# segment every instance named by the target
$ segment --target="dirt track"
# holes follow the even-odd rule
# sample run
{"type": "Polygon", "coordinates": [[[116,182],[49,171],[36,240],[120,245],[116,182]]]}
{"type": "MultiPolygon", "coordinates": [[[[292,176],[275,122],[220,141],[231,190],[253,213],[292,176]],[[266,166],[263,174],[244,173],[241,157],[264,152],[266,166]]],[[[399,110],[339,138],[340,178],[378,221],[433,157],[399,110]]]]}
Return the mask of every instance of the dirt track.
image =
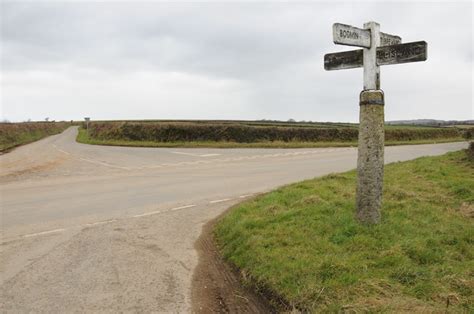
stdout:
{"type": "MultiPolygon", "coordinates": [[[[107,147],[83,145],[74,141],[77,130],[71,127],[65,132],[19,148],[0,157],[1,235],[0,255],[1,312],[188,312],[192,311],[191,296],[191,283],[194,270],[198,263],[198,255],[194,245],[204,225],[228,208],[255,193],[262,192],[284,184],[333,172],[345,171],[355,167],[356,149],[350,148],[283,150],[273,149],[174,149],[107,147]]],[[[466,147],[465,143],[394,147],[386,148],[387,161],[405,160],[424,155],[435,155],[466,147]]]]}

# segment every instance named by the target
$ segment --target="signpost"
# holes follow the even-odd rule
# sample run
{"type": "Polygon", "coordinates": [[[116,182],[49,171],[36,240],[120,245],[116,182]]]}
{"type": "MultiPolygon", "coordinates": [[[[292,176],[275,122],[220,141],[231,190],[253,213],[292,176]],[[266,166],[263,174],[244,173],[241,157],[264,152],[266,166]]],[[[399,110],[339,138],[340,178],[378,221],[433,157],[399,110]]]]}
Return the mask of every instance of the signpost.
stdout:
{"type": "Polygon", "coordinates": [[[384,94],[380,87],[380,66],[394,64],[423,61],[427,60],[427,43],[423,41],[402,44],[402,40],[399,36],[387,34],[380,32],[380,25],[375,22],[364,23],[363,29],[344,24],[337,23],[333,24],[333,43],[344,45],[362,47],[364,49],[325,54],[324,59],[324,70],[337,70],[363,67],[364,73],[363,90],[360,95],[360,115],[357,172],[358,171],[356,201],[356,217],[362,223],[371,224],[380,222],[380,211],[382,199],[384,155],[384,94]]]}
{"type": "Polygon", "coordinates": [[[86,122],[86,130],[88,136],[89,134],[89,127],[90,117],[86,117],[84,118],[86,122]]]}

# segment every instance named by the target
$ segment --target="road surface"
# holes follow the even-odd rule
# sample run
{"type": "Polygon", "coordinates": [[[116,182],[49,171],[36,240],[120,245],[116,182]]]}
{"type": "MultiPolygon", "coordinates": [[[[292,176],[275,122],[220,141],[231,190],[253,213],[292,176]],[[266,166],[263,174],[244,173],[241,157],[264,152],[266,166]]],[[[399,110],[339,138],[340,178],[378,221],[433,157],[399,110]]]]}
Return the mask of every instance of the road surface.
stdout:
{"type": "MultiPolygon", "coordinates": [[[[4,312],[98,312],[138,311],[143,312],[191,312],[190,295],[192,273],[198,262],[194,244],[204,224],[230,206],[257,193],[264,192],[281,185],[330,173],[353,169],[356,165],[357,148],[283,149],[200,149],[115,147],[84,145],[75,142],[76,128],[72,127],[62,133],[22,147],[0,157],[1,213],[2,238],[0,259],[2,299],[0,310],[4,312]]],[[[386,162],[407,160],[426,155],[437,155],[467,147],[466,143],[386,147],[386,162]]]]}

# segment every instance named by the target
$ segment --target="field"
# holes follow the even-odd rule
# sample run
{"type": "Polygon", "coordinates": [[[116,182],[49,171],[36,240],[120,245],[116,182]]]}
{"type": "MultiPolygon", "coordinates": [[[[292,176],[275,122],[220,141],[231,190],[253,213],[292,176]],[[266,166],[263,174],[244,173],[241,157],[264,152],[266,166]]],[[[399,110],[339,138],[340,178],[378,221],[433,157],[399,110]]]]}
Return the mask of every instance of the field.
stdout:
{"type": "Polygon", "coordinates": [[[382,222],[375,226],[361,226],[354,221],[356,175],[354,171],[306,181],[286,186],[241,204],[232,209],[216,227],[215,236],[224,258],[240,270],[242,280],[267,296],[282,308],[316,312],[456,312],[474,312],[474,252],[473,248],[474,186],[474,152],[470,158],[462,151],[436,157],[424,157],[411,161],[386,165],[382,222]]]}
{"type": "Polygon", "coordinates": [[[5,152],[17,146],[36,141],[47,136],[59,133],[66,129],[71,124],[64,122],[25,122],[23,123],[0,123],[0,152],[5,152]]]}
{"type": "MultiPolygon", "coordinates": [[[[308,123],[265,121],[170,121],[166,121],[100,122],[94,122],[90,124],[88,134],[82,129],[78,137],[79,142],[93,144],[131,146],[184,147],[303,147],[342,146],[356,145],[358,133],[357,124],[339,123],[308,123]]],[[[453,141],[463,140],[463,131],[456,128],[423,127],[403,126],[386,126],[386,141],[387,145],[396,144],[414,144],[453,141]]]]}

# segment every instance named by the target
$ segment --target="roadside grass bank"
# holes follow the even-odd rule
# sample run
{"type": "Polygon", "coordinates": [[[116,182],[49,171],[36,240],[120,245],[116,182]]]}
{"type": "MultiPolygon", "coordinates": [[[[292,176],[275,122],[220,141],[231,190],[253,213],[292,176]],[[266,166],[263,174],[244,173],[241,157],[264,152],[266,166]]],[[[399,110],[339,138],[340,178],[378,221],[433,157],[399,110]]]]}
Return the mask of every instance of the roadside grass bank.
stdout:
{"type": "Polygon", "coordinates": [[[30,143],[51,135],[57,134],[63,131],[72,124],[64,122],[24,122],[22,123],[0,123],[0,152],[4,153],[18,146],[30,143]]]}
{"type": "MultiPolygon", "coordinates": [[[[337,139],[337,134],[333,133],[335,137],[331,140],[331,135],[325,136],[325,140],[310,141],[294,140],[258,140],[254,142],[242,142],[219,140],[220,141],[200,140],[196,140],[184,141],[172,139],[160,140],[152,140],[132,139],[129,137],[122,138],[121,134],[111,137],[93,136],[92,127],[88,134],[85,129],[81,127],[77,137],[78,142],[86,144],[116,146],[149,147],[173,147],[196,148],[307,148],[330,147],[344,147],[357,146],[357,130],[350,130],[351,135],[342,140],[337,139]]],[[[451,142],[466,141],[458,131],[453,129],[439,132],[431,139],[429,134],[423,134],[421,139],[412,132],[410,128],[398,129],[394,129],[391,126],[387,128],[387,132],[404,132],[404,134],[411,134],[399,140],[386,140],[385,144],[388,146],[397,145],[424,144],[430,144],[451,142]]]]}
{"type": "Polygon", "coordinates": [[[385,171],[384,198],[381,224],[373,226],[361,226],[354,220],[356,171],[331,175],[286,186],[237,205],[218,223],[214,231],[217,244],[224,258],[240,271],[243,283],[251,286],[272,299],[274,303],[309,312],[446,312],[474,312],[474,160],[469,158],[464,150],[436,157],[425,157],[410,161],[387,165],[385,171]]]}

